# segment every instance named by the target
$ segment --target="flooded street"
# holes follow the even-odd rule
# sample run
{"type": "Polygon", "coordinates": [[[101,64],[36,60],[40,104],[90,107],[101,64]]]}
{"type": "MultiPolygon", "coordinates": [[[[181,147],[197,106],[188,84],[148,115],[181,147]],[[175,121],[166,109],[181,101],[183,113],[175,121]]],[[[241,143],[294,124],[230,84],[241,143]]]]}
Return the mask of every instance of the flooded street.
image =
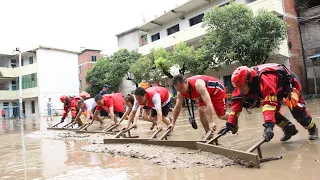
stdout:
{"type": "MultiPolygon", "coordinates": [[[[52,124],[47,122],[45,117],[40,120],[27,119],[22,125],[18,120],[1,120],[0,139],[0,179],[50,179],[54,180],[63,179],[75,179],[79,180],[90,179],[156,179],[163,180],[168,179],[172,180],[185,179],[189,180],[208,179],[235,179],[239,180],[258,179],[302,179],[315,180],[320,178],[320,140],[309,141],[307,131],[293,119],[287,108],[283,107],[281,112],[293,122],[300,132],[287,142],[280,142],[279,140],[283,133],[279,128],[275,126],[275,136],[271,142],[262,145],[262,153],[264,157],[283,155],[283,159],[264,163],[260,169],[248,168],[232,163],[222,167],[212,165],[216,159],[226,162],[231,160],[225,159],[203,152],[194,152],[190,150],[174,148],[140,145],[116,145],[112,147],[124,148],[133,148],[129,151],[144,151],[143,157],[128,157],[104,152],[105,147],[110,146],[101,144],[103,138],[113,137],[112,135],[90,134],[78,134],[68,131],[50,131],[45,129],[52,124]],[[178,162],[185,165],[180,167],[171,165],[178,162]],[[88,152],[90,148],[94,152],[88,152]],[[149,157],[151,153],[154,157],[149,157]]],[[[251,115],[244,110],[239,120],[240,128],[237,135],[228,134],[220,139],[219,143],[224,147],[242,150],[246,150],[262,138],[263,128],[263,118],[260,109],[254,109],[251,115]]],[[[203,128],[197,120],[199,127],[196,131],[189,125],[187,112],[184,111],[177,123],[173,133],[168,139],[191,140],[200,140],[204,134],[203,128]]],[[[307,100],[307,107],[319,128],[320,124],[320,100],[307,100]]],[[[140,121],[137,129],[132,131],[136,136],[147,137],[152,134],[149,123],[140,121]]],[[[224,121],[218,120],[218,130],[224,125],[224,121]]],[[[98,123],[90,129],[99,129],[98,123]]],[[[59,117],[54,120],[59,120],[59,117]]]]}

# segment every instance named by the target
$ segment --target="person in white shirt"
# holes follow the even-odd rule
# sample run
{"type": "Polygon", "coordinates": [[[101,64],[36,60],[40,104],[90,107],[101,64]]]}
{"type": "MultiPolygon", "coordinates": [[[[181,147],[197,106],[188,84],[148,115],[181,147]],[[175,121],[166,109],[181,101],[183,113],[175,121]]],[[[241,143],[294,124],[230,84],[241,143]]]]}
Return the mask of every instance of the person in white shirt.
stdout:
{"type": "MultiPolygon", "coordinates": [[[[95,111],[97,105],[94,99],[95,98],[90,98],[86,100],[79,100],[77,103],[77,108],[79,108],[79,111],[75,119],[79,126],[83,125],[83,123],[80,118],[80,117],[83,112],[86,117],[86,121],[85,122],[86,124],[89,123],[89,119],[92,119],[94,111],[95,111]]],[[[103,118],[98,115],[97,118],[98,121],[100,121],[100,124],[103,125],[102,119],[103,118]]]]}

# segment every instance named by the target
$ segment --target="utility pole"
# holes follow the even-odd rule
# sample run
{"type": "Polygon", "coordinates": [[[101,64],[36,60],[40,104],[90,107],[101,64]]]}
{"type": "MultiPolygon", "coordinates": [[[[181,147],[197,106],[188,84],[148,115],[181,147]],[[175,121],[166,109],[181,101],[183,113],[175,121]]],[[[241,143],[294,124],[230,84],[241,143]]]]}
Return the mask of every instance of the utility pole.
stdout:
{"type": "Polygon", "coordinates": [[[22,101],[22,82],[21,67],[21,52],[19,48],[16,48],[16,51],[19,52],[19,118],[21,119],[23,118],[23,114],[22,101]]]}

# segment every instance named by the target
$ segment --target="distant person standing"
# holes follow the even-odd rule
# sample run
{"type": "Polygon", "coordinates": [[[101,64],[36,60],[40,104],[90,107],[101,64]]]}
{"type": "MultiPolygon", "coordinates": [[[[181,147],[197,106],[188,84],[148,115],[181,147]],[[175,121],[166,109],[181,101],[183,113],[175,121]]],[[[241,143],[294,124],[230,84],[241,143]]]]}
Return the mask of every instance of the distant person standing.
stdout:
{"type": "Polygon", "coordinates": [[[52,114],[52,105],[51,98],[49,98],[47,104],[47,111],[48,113],[47,120],[50,118],[52,122],[52,116],[51,118],[52,114]]]}
{"type": "Polygon", "coordinates": [[[104,96],[102,95],[109,94],[108,92],[109,88],[109,87],[106,83],[103,87],[103,90],[100,91],[99,95],[104,96]]]}
{"type": "Polygon", "coordinates": [[[5,109],[2,109],[1,113],[2,111],[2,116],[5,120],[6,114],[6,113],[5,109]]]}
{"type": "MultiPolygon", "coordinates": [[[[102,95],[109,94],[108,92],[109,90],[109,87],[106,83],[103,87],[104,88],[100,91],[99,95],[104,96],[102,95]]],[[[108,112],[103,109],[100,110],[100,116],[102,117],[107,116],[110,114],[108,112]]]]}

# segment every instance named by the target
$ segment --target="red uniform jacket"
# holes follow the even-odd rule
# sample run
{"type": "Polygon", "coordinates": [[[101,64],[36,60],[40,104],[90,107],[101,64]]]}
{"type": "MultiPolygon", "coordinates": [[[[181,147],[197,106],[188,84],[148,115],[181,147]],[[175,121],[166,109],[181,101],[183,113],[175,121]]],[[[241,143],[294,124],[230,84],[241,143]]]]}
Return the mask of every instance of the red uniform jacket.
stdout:
{"type": "Polygon", "coordinates": [[[226,98],[226,95],[224,85],[217,79],[213,77],[204,75],[196,75],[198,76],[193,76],[187,79],[188,83],[189,81],[189,87],[187,92],[182,94],[185,97],[190,99],[190,92],[191,90],[191,95],[193,100],[197,99],[200,100],[201,98],[198,92],[196,91],[195,84],[198,79],[204,80],[205,81],[207,90],[212,100],[213,99],[217,98],[221,99],[222,98],[226,98]]]}
{"type": "Polygon", "coordinates": [[[82,100],[82,98],[77,96],[74,97],[69,97],[67,104],[64,104],[64,112],[62,116],[64,119],[68,114],[70,110],[71,112],[71,114],[74,119],[76,116],[76,112],[77,110],[76,105],[78,100],[82,100]]]}
{"type": "Polygon", "coordinates": [[[146,96],[147,102],[145,103],[140,103],[140,105],[148,106],[148,107],[153,108],[156,106],[153,103],[152,99],[155,94],[158,93],[160,94],[161,102],[161,104],[165,103],[170,98],[170,94],[168,90],[166,88],[159,86],[155,86],[157,87],[151,87],[146,89],[146,96]]]}
{"type": "MultiPolygon", "coordinates": [[[[274,71],[275,72],[269,72],[266,74],[261,74],[259,82],[260,88],[260,95],[259,100],[262,107],[263,116],[264,118],[264,122],[271,122],[275,124],[276,123],[275,116],[275,112],[279,111],[281,104],[282,99],[277,99],[279,93],[284,93],[281,91],[285,91],[281,88],[283,87],[278,87],[279,78],[278,74],[274,71]]],[[[237,87],[232,94],[232,99],[231,108],[232,110],[229,117],[228,122],[234,125],[236,125],[238,120],[238,116],[239,116],[242,110],[242,99],[240,91],[237,87]]],[[[301,92],[301,86],[297,79],[295,77],[292,84],[294,88],[300,92],[301,92]]],[[[250,93],[244,97],[253,97],[256,95],[249,92],[250,93]]]]}
{"type": "Polygon", "coordinates": [[[113,106],[115,112],[124,112],[124,100],[121,93],[111,93],[113,94],[109,94],[103,95],[104,105],[105,106],[98,106],[97,105],[96,110],[100,111],[101,109],[102,108],[107,111],[109,112],[109,108],[113,106]]]}

